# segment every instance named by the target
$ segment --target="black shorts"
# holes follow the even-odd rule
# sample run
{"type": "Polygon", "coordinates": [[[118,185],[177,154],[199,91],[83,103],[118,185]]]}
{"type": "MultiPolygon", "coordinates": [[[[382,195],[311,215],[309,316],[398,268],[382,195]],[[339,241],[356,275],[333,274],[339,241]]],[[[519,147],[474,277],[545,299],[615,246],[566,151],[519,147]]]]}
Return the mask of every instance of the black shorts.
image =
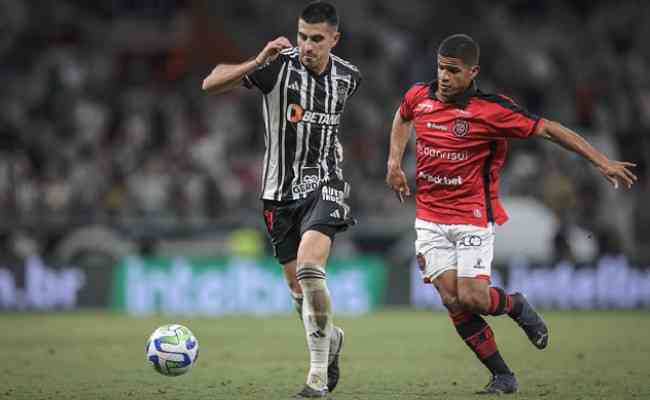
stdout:
{"type": "Polygon", "coordinates": [[[308,230],[316,230],[328,236],[333,240],[336,233],[343,232],[356,223],[355,219],[350,215],[350,208],[344,201],[349,191],[349,185],[343,181],[337,180],[323,184],[317,189],[312,191],[305,199],[285,201],[277,201],[263,200],[263,213],[271,243],[273,247],[274,255],[280,263],[284,264],[296,259],[299,245],[302,235],[308,230]]]}

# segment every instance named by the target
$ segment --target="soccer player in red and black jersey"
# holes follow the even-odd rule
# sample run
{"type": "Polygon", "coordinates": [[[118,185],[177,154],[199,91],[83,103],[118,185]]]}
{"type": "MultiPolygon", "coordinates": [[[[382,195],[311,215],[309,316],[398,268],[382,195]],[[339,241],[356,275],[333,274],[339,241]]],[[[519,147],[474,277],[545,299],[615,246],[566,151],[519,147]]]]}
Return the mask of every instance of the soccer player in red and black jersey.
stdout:
{"type": "Polygon", "coordinates": [[[413,85],[406,93],[393,119],[386,182],[402,201],[410,192],[401,162],[412,127],[416,132],[416,256],[425,283],[432,283],[440,295],[460,336],[492,374],[490,382],[480,393],[512,393],[517,391],[517,381],[498,351],[493,332],[482,315],[509,315],[524,331],[536,348],[543,349],[548,345],[548,330],[542,318],[520,293],[507,294],[503,289],[489,285],[494,239],[494,224],[502,224],[508,219],[498,197],[498,178],[506,157],[507,139],[537,137],[549,140],[584,157],[617,189],[620,181],[629,188],[638,178],[629,170],[636,164],[611,160],[592,146],[579,135],[559,123],[533,115],[505,96],[480,92],[475,82],[479,69],[479,46],[470,36],[458,34],[446,38],[437,50],[437,80],[413,85]]]}

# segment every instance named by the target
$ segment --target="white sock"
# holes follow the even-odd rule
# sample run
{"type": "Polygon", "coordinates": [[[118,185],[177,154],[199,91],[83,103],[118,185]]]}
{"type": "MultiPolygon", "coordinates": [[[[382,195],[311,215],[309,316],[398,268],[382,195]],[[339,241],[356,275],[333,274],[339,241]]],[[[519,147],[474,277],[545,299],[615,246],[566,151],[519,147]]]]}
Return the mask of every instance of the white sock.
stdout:
{"type": "Polygon", "coordinates": [[[330,295],[325,282],[325,273],[322,267],[314,265],[300,265],[297,276],[303,292],[303,318],[310,355],[310,369],[306,383],[316,389],[321,389],[327,386],[327,373],[330,339],[333,330],[330,295]]]}
{"type": "MultiPolygon", "coordinates": [[[[336,329],[336,325],[333,325],[332,332],[330,336],[330,351],[328,361],[328,366],[330,362],[331,363],[334,355],[332,352],[338,344],[339,339],[340,340],[338,331],[336,329]]],[[[298,314],[300,319],[302,320],[303,297],[303,293],[298,293],[291,291],[291,295],[294,306],[298,314]]]]}

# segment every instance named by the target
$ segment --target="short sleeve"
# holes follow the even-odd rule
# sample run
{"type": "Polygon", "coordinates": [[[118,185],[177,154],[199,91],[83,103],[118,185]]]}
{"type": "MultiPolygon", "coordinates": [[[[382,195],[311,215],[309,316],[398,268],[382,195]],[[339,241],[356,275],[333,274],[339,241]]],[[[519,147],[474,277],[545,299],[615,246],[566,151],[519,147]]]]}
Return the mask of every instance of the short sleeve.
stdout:
{"type": "Polygon", "coordinates": [[[495,103],[494,111],[490,116],[488,121],[489,133],[494,136],[516,138],[526,138],[534,134],[537,129],[539,124],[542,123],[540,117],[529,112],[517,104],[511,99],[505,96],[499,95],[491,95],[484,99],[495,103]]]}
{"type": "Polygon", "coordinates": [[[288,61],[288,57],[281,53],[276,59],[259,67],[254,71],[244,76],[243,81],[244,87],[251,88],[254,86],[258,88],[265,94],[270,93],[277,81],[283,65],[288,61]]]}
{"type": "Polygon", "coordinates": [[[353,86],[350,91],[348,97],[352,97],[358,90],[359,87],[363,79],[361,73],[359,72],[355,75],[355,79],[353,81],[353,86]]]}
{"type": "Polygon", "coordinates": [[[414,116],[413,111],[413,107],[414,97],[417,90],[417,86],[413,86],[406,92],[404,96],[400,105],[400,114],[403,120],[408,121],[413,120],[414,116]]]}

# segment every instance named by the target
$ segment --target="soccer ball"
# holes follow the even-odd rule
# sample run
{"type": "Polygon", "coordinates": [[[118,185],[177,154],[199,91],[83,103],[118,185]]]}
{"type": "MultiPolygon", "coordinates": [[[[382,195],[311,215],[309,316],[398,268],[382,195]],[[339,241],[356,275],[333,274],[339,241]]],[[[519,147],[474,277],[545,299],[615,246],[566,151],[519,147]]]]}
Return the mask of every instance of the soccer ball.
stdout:
{"type": "Polygon", "coordinates": [[[178,376],[186,373],[192,368],[198,357],[198,341],[189,329],[181,325],[175,324],[164,325],[155,330],[146,342],[145,348],[147,360],[151,362],[155,370],[160,373],[167,376],[178,376]]]}

